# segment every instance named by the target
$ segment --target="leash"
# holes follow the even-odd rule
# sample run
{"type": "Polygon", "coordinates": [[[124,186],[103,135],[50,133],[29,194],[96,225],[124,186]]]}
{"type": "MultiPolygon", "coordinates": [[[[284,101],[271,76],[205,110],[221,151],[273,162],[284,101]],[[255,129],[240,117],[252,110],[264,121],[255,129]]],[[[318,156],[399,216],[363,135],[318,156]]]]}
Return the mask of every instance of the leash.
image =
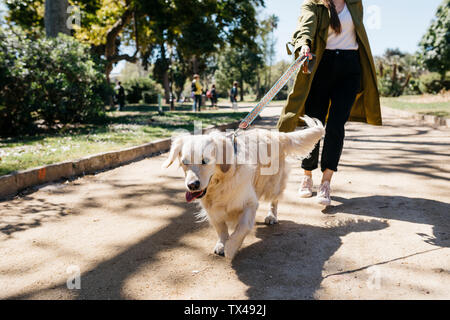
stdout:
{"type": "MultiPolygon", "coordinates": [[[[232,141],[234,146],[235,152],[237,147],[235,141],[236,136],[239,132],[247,129],[251,126],[254,121],[263,110],[273,99],[285,85],[294,74],[296,74],[303,66],[302,72],[306,74],[312,73],[311,72],[314,62],[310,63],[310,59],[306,56],[299,56],[291,65],[287,70],[277,81],[261,100],[247,116],[243,119],[239,125],[238,129],[231,133],[232,137],[232,141]]],[[[316,55],[312,55],[312,60],[316,55]]]]}

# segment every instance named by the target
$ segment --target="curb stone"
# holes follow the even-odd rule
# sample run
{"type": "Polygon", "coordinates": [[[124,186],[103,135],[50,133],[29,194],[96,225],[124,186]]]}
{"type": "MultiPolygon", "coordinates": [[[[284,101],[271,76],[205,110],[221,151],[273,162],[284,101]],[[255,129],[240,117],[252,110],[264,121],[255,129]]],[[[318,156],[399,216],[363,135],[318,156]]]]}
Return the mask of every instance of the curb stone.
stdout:
{"type": "Polygon", "coordinates": [[[440,126],[442,126],[450,128],[450,118],[445,118],[437,116],[431,115],[425,115],[411,112],[403,110],[400,110],[384,106],[382,106],[383,108],[388,109],[394,114],[401,116],[413,118],[416,120],[423,121],[429,124],[440,126]]]}
{"type": "MultiPolygon", "coordinates": [[[[124,149],[117,151],[107,152],[89,156],[76,160],[57,163],[19,171],[6,175],[0,177],[0,199],[10,198],[29,188],[35,188],[32,191],[40,186],[63,179],[68,179],[88,174],[92,174],[114,168],[166,152],[170,149],[171,143],[171,138],[166,138],[141,145],[124,149]]],[[[236,121],[228,124],[207,127],[203,130],[204,134],[214,130],[224,131],[228,129],[236,129],[241,121],[236,121]]]]}

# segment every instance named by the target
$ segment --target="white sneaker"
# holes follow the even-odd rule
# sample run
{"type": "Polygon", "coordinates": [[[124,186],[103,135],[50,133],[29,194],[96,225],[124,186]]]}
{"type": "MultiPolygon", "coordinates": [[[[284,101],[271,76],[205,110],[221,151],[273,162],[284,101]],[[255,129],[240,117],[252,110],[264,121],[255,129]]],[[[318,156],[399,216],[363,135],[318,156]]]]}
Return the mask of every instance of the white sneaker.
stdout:
{"type": "Polygon", "coordinates": [[[327,181],[326,181],[320,185],[319,190],[317,194],[317,199],[316,197],[317,203],[318,203],[324,206],[329,206],[331,203],[331,198],[330,194],[331,192],[330,183],[327,181]]]}
{"type": "Polygon", "coordinates": [[[298,191],[298,195],[303,198],[307,198],[312,197],[313,191],[312,193],[313,183],[312,177],[305,175],[302,180],[301,185],[298,191]]]}

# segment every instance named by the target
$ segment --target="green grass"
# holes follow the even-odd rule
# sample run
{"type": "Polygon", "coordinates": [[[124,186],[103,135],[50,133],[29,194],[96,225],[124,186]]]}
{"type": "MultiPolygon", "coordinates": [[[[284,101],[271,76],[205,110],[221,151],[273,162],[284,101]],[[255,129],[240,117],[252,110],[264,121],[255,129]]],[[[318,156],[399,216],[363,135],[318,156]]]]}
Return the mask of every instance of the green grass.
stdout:
{"type": "MultiPolygon", "coordinates": [[[[146,143],[157,139],[170,137],[173,132],[178,129],[185,129],[190,131],[194,130],[194,121],[200,121],[203,127],[228,123],[242,119],[247,113],[235,112],[225,112],[221,110],[208,110],[201,113],[194,113],[187,111],[191,109],[191,105],[178,106],[174,112],[166,112],[162,115],[158,114],[156,106],[146,105],[127,106],[123,112],[107,112],[108,122],[101,125],[88,124],[68,127],[58,134],[41,134],[34,136],[29,136],[0,139],[0,175],[8,174],[15,171],[63,161],[73,160],[97,153],[117,150],[146,143]]],[[[166,106],[165,111],[169,111],[166,106]]]]}
{"type": "Polygon", "coordinates": [[[432,115],[443,117],[450,117],[450,100],[445,101],[429,102],[424,102],[423,96],[402,96],[393,98],[391,97],[385,97],[381,98],[381,102],[384,106],[396,109],[404,110],[421,114],[432,115]]]}

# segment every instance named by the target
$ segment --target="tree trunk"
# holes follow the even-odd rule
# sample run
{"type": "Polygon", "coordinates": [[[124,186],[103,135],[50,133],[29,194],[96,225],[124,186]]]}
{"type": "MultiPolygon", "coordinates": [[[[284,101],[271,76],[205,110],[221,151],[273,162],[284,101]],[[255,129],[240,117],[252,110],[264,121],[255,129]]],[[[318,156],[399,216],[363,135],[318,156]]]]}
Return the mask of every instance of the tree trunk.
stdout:
{"type": "MultiPolygon", "coordinates": [[[[391,91],[394,92],[394,87],[397,81],[397,66],[398,68],[397,64],[394,64],[393,67],[391,78],[391,91]]],[[[395,96],[395,93],[394,94],[395,96]]]]}
{"type": "Polygon", "coordinates": [[[262,96],[263,92],[262,94],[261,85],[261,78],[259,74],[257,77],[256,91],[255,89],[256,95],[256,101],[257,101],[261,100],[262,96]]]}
{"type": "Polygon", "coordinates": [[[404,92],[409,83],[412,76],[410,75],[412,74],[408,74],[408,75],[403,85],[402,86],[400,95],[403,95],[404,92]]]}
{"type": "Polygon", "coordinates": [[[182,98],[181,97],[183,93],[183,88],[178,88],[178,86],[175,90],[175,93],[176,97],[178,100],[182,98]]]}
{"type": "Polygon", "coordinates": [[[170,91],[171,93],[170,87],[169,74],[167,68],[165,71],[164,69],[163,81],[163,85],[165,93],[165,99],[167,104],[171,103],[170,102],[170,91]]]}
{"type": "Polygon", "coordinates": [[[175,99],[176,99],[173,92],[173,83],[174,82],[170,81],[170,111],[174,111],[175,109],[175,99]]]}
{"type": "Polygon", "coordinates": [[[106,77],[109,84],[109,76],[114,64],[122,60],[125,60],[134,64],[137,60],[136,56],[138,52],[139,48],[137,45],[134,55],[130,56],[126,54],[118,55],[117,48],[117,38],[123,29],[130,23],[134,13],[133,9],[129,5],[116,23],[107,31],[106,36],[106,42],[104,46],[104,54],[107,61],[106,72],[106,77]]]}
{"type": "Polygon", "coordinates": [[[272,68],[271,61],[269,67],[269,71],[268,86],[266,87],[270,87],[272,84],[271,78],[272,74],[272,68]]]}
{"type": "Polygon", "coordinates": [[[264,77],[265,75],[264,84],[264,88],[268,88],[269,87],[269,83],[268,68],[267,66],[264,66],[264,77]]]}
{"type": "Polygon", "coordinates": [[[68,15],[67,11],[68,5],[68,0],[45,0],[45,9],[44,20],[46,35],[48,37],[57,37],[59,33],[67,34],[70,35],[70,31],[67,26],[68,15]]]}
{"type": "Polygon", "coordinates": [[[382,62],[380,62],[379,65],[379,71],[380,77],[383,77],[384,75],[384,67],[382,62]]]}
{"type": "Polygon", "coordinates": [[[164,90],[164,98],[167,104],[171,103],[170,102],[170,91],[171,93],[169,74],[169,65],[170,61],[167,60],[166,55],[166,51],[165,44],[161,42],[160,46],[161,52],[161,58],[160,56],[161,61],[161,65],[162,83],[164,90]]]}
{"type": "Polygon", "coordinates": [[[446,77],[446,75],[447,71],[445,70],[440,72],[441,79],[440,79],[442,84],[444,84],[446,77]]]}
{"type": "Polygon", "coordinates": [[[395,64],[394,63],[393,68],[391,79],[392,83],[396,82],[397,78],[397,70],[398,66],[399,65],[395,64]]]}
{"type": "Polygon", "coordinates": [[[196,56],[194,55],[192,58],[192,66],[193,72],[194,74],[198,74],[199,73],[199,69],[198,60],[196,56]]]}
{"type": "Polygon", "coordinates": [[[243,91],[244,86],[242,78],[242,76],[239,84],[240,90],[240,101],[243,102],[244,100],[244,89],[243,91]]]}
{"type": "Polygon", "coordinates": [[[175,93],[177,100],[181,99],[184,89],[184,85],[188,77],[186,71],[183,72],[183,73],[178,80],[179,81],[174,81],[175,87],[175,93]]]}

